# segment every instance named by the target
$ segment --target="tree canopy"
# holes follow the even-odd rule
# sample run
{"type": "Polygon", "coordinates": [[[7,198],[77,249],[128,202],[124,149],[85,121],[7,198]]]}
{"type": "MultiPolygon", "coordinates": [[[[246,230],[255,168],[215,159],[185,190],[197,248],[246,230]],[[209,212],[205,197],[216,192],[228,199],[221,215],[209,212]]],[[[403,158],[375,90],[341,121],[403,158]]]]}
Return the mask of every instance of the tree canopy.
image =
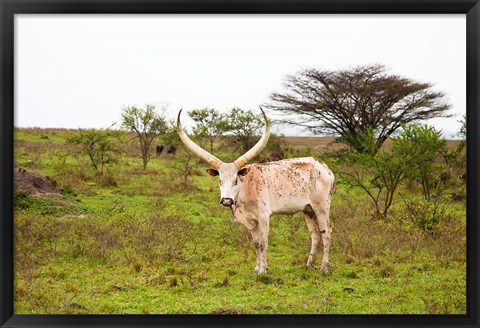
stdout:
{"type": "MultiPolygon", "coordinates": [[[[144,109],[133,106],[124,107],[122,111],[122,127],[130,131],[135,132],[139,140],[140,148],[142,156],[144,169],[146,169],[150,156],[150,148],[153,141],[159,134],[164,134],[167,128],[167,123],[163,115],[156,112],[156,106],[151,104],[147,104],[144,109]]],[[[163,106],[162,112],[164,112],[167,106],[163,106]]]]}
{"type": "Polygon", "coordinates": [[[68,144],[79,145],[81,146],[81,151],[89,157],[92,167],[102,175],[103,175],[105,165],[110,163],[115,162],[115,156],[119,151],[115,143],[115,139],[120,139],[121,135],[118,131],[106,129],[107,130],[102,129],[98,130],[94,129],[79,129],[78,133],[69,136],[65,139],[68,144]]]}
{"type": "Polygon", "coordinates": [[[286,76],[284,82],[285,92],[275,92],[271,94],[271,103],[266,106],[283,116],[280,122],[303,126],[318,134],[337,135],[341,141],[346,143],[355,150],[362,153],[376,152],[387,138],[403,125],[436,117],[450,117],[447,112],[450,106],[444,99],[444,93],[432,90],[433,84],[418,82],[408,78],[388,73],[386,67],[382,65],[376,64],[335,71],[321,70],[313,68],[301,70],[295,74],[286,76]]]}
{"type": "Polygon", "coordinates": [[[237,107],[234,107],[224,117],[224,123],[222,123],[222,130],[228,132],[236,137],[236,142],[241,145],[241,150],[245,152],[252,148],[259,139],[259,135],[261,135],[261,130],[264,125],[262,117],[249,110],[245,110],[237,107]]]}
{"type": "Polygon", "coordinates": [[[213,152],[213,145],[215,140],[219,136],[224,132],[226,124],[224,120],[224,116],[219,111],[212,108],[204,108],[202,109],[194,109],[188,113],[190,117],[195,123],[193,130],[194,134],[198,137],[208,139],[210,147],[210,152],[213,152]]]}

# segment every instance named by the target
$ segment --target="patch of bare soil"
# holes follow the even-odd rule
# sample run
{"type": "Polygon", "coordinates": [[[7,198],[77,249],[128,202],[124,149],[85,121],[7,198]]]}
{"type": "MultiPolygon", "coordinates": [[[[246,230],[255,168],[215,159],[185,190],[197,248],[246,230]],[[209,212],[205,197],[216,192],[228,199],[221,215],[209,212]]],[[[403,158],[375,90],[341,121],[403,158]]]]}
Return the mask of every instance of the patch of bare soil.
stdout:
{"type": "Polygon", "coordinates": [[[22,168],[14,168],[14,188],[15,192],[22,192],[33,196],[37,196],[45,194],[61,194],[60,190],[56,188],[54,184],[51,180],[46,177],[34,172],[28,171],[22,168]]]}

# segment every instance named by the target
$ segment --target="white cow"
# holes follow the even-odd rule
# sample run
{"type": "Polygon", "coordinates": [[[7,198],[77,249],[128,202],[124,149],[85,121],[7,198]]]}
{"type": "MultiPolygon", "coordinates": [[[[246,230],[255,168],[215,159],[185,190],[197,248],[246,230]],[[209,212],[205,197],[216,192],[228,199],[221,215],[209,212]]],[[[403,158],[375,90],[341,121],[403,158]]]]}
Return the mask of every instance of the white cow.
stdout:
{"type": "Polygon", "coordinates": [[[265,130],[261,138],[254,147],[232,163],[225,163],[220,160],[197,145],[186,135],[181,126],[180,119],[181,109],[178,115],[177,124],[178,133],[185,146],[210,165],[214,169],[206,169],[211,176],[219,176],[221,198],[220,203],[231,208],[234,220],[244,225],[251,233],[257,253],[256,267],[253,273],[257,274],[266,273],[268,269],[266,254],[268,244],[269,226],[269,219],[272,214],[293,214],[299,212],[304,213],[311,238],[311,249],[306,266],[313,267],[313,260],[319,249],[321,238],[323,242],[323,257],[321,271],[327,272],[329,265],[329,253],[332,233],[329,222],[329,213],[335,178],[328,166],[311,157],[245,165],[248,161],[258,155],[267,144],[269,136],[269,125],[266,115],[260,107],[265,121],[265,130]]]}

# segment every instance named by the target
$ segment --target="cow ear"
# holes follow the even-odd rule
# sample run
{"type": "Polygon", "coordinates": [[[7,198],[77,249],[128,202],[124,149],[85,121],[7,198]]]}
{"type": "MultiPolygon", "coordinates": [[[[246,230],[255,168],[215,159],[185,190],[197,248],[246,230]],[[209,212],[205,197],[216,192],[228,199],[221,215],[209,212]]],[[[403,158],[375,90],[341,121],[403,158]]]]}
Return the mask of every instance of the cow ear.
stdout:
{"type": "Polygon", "coordinates": [[[217,170],[211,169],[210,168],[206,170],[207,173],[212,176],[216,176],[220,174],[219,173],[217,170]]]}
{"type": "Polygon", "coordinates": [[[243,176],[244,176],[248,173],[249,169],[248,167],[245,167],[243,168],[238,171],[238,175],[243,176]]]}

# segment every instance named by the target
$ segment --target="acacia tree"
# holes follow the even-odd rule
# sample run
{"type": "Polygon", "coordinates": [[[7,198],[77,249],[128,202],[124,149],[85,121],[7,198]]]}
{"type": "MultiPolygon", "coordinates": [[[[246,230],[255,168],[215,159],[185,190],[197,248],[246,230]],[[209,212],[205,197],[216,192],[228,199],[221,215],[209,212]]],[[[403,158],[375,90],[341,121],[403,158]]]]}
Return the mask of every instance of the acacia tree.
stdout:
{"type": "Polygon", "coordinates": [[[266,106],[284,116],[281,122],[304,126],[316,133],[335,135],[339,136],[339,140],[346,143],[357,152],[375,154],[386,139],[403,125],[436,117],[450,117],[446,112],[451,106],[445,101],[443,92],[432,91],[432,83],[422,83],[397,75],[389,74],[384,65],[376,65],[359,66],[351,69],[334,71],[320,70],[312,68],[302,70],[295,74],[286,76],[284,83],[285,93],[275,92],[271,94],[271,103],[266,106]],[[365,138],[370,138],[370,142],[366,142],[365,138]]]}
{"type": "Polygon", "coordinates": [[[115,156],[119,151],[115,144],[115,140],[120,138],[120,132],[115,130],[79,129],[79,133],[69,136],[66,140],[68,144],[79,145],[81,146],[81,151],[89,157],[92,167],[103,176],[104,170],[104,166],[115,161],[115,156]]]}
{"type": "MultiPolygon", "coordinates": [[[[139,140],[140,147],[143,163],[143,168],[146,169],[150,156],[150,148],[153,141],[159,134],[165,133],[167,126],[166,121],[162,115],[156,112],[156,106],[148,103],[145,108],[140,108],[133,106],[125,107],[122,112],[122,127],[130,131],[135,132],[139,140]]],[[[164,106],[162,112],[167,108],[164,106]]]]}
{"type": "Polygon", "coordinates": [[[188,113],[191,119],[195,122],[194,133],[196,136],[205,138],[209,141],[210,147],[210,152],[213,152],[213,144],[217,137],[223,133],[225,124],[223,122],[224,118],[225,117],[216,110],[212,108],[205,108],[201,109],[194,109],[188,113]]]}
{"type": "Polygon", "coordinates": [[[264,124],[261,118],[258,114],[254,114],[252,111],[244,110],[240,108],[233,108],[230,112],[226,114],[224,122],[220,124],[223,131],[227,131],[235,136],[243,151],[245,152],[252,148],[259,138],[260,132],[264,124]]]}

